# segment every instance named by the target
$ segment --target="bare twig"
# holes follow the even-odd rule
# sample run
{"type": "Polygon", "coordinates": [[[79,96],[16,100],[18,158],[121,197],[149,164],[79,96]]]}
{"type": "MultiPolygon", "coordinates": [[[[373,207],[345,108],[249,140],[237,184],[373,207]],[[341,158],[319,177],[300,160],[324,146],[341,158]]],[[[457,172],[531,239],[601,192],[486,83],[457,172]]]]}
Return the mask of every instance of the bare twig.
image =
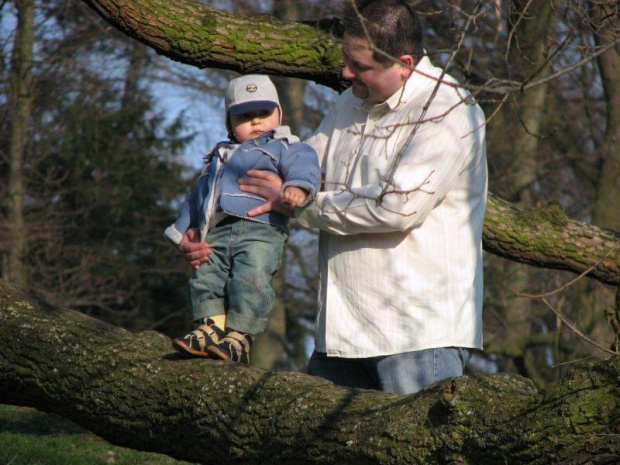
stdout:
{"type": "Polygon", "coordinates": [[[596,268],[600,264],[613,252],[617,249],[620,244],[620,241],[616,242],[604,256],[593,265],[575,278],[559,288],[549,292],[541,294],[530,294],[515,292],[515,296],[535,299],[542,299],[553,296],[561,292],[574,284],[596,268]]]}
{"type": "Polygon", "coordinates": [[[545,298],[541,299],[550,310],[567,326],[576,334],[582,339],[592,345],[596,347],[602,351],[611,355],[615,355],[616,356],[620,355],[619,351],[613,351],[609,349],[602,346],[595,341],[591,339],[585,334],[578,329],[572,324],[567,321],[566,318],[551,305],[549,303],[545,298]]]}

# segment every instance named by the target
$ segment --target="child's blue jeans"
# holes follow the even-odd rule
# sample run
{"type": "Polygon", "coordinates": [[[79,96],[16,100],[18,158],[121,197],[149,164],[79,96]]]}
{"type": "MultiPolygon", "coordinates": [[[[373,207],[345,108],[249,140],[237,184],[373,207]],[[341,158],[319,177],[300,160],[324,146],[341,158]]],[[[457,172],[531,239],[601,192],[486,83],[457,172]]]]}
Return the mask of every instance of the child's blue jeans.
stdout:
{"type": "Polygon", "coordinates": [[[271,280],[277,271],[281,261],[284,244],[288,238],[288,232],[277,226],[229,217],[223,224],[217,226],[208,233],[207,240],[213,251],[208,261],[199,268],[189,282],[189,293],[194,321],[216,315],[226,314],[226,328],[252,334],[264,332],[267,322],[268,316],[273,306],[274,292],[271,286],[271,280]]]}

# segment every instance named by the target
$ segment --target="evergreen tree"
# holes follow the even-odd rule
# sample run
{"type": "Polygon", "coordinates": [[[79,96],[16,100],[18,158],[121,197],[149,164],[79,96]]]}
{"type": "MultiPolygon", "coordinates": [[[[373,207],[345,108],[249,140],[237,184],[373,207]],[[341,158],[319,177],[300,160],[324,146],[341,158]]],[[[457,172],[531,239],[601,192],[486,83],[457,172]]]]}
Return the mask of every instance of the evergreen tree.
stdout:
{"type": "MultiPolygon", "coordinates": [[[[185,304],[184,288],[187,268],[162,237],[163,227],[174,219],[176,202],[183,194],[189,181],[183,177],[182,150],[191,139],[184,131],[182,116],[169,123],[157,109],[154,97],[142,81],[151,61],[145,47],[104,29],[99,18],[84,14],[84,6],[59,2],[54,4],[37,5],[38,26],[35,41],[38,54],[33,72],[35,87],[33,106],[24,158],[24,214],[28,246],[25,258],[29,287],[47,299],[132,329],[144,329],[166,320],[185,304]]],[[[3,231],[9,225],[3,215],[3,231]]]]}

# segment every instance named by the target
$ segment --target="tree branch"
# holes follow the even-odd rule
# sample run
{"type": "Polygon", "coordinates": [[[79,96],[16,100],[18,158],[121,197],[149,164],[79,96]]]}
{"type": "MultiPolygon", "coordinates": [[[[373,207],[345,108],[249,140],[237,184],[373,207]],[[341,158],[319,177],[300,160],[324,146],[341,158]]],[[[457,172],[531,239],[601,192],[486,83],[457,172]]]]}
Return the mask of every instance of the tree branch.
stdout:
{"type": "Polygon", "coordinates": [[[539,393],[528,380],[515,375],[467,376],[439,383],[415,395],[403,396],[373,391],[338,388],[324,380],[297,373],[272,373],[229,362],[183,358],[172,352],[169,339],[155,332],[133,334],[76,312],[52,306],[0,281],[0,384],[0,402],[33,407],[63,416],[120,446],[162,453],[191,462],[227,464],[398,464],[469,463],[501,464],[582,463],[615,463],[620,457],[620,357],[574,368],[564,379],[539,393]]]}
{"type": "Polygon", "coordinates": [[[579,222],[568,218],[559,204],[553,202],[544,207],[536,209],[522,209],[494,195],[489,195],[489,198],[483,233],[483,244],[486,251],[511,260],[543,268],[565,270],[580,274],[588,270],[587,276],[607,284],[616,285],[620,282],[620,248],[618,244],[620,234],[614,231],[601,229],[595,226],[579,222]]]}
{"type": "Polygon", "coordinates": [[[192,0],[180,0],[173,2],[165,0],[82,0],[106,21],[122,32],[153,48],[160,54],[177,61],[200,68],[226,69],[243,73],[260,73],[308,79],[335,89],[344,89],[339,74],[342,60],[338,40],[328,32],[298,22],[282,21],[270,16],[253,17],[226,13],[192,0]]]}

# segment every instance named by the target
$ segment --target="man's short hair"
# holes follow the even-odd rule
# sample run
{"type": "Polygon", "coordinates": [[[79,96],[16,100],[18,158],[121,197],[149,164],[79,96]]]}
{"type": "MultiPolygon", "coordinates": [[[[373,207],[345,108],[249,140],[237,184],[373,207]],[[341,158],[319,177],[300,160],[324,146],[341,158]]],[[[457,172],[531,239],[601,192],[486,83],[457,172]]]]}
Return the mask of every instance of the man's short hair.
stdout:
{"type": "Polygon", "coordinates": [[[410,1],[406,0],[347,0],[342,21],[345,33],[351,36],[367,40],[374,50],[373,58],[387,67],[402,55],[412,55],[416,62],[423,56],[422,41],[422,27],[418,16],[410,1]]]}

